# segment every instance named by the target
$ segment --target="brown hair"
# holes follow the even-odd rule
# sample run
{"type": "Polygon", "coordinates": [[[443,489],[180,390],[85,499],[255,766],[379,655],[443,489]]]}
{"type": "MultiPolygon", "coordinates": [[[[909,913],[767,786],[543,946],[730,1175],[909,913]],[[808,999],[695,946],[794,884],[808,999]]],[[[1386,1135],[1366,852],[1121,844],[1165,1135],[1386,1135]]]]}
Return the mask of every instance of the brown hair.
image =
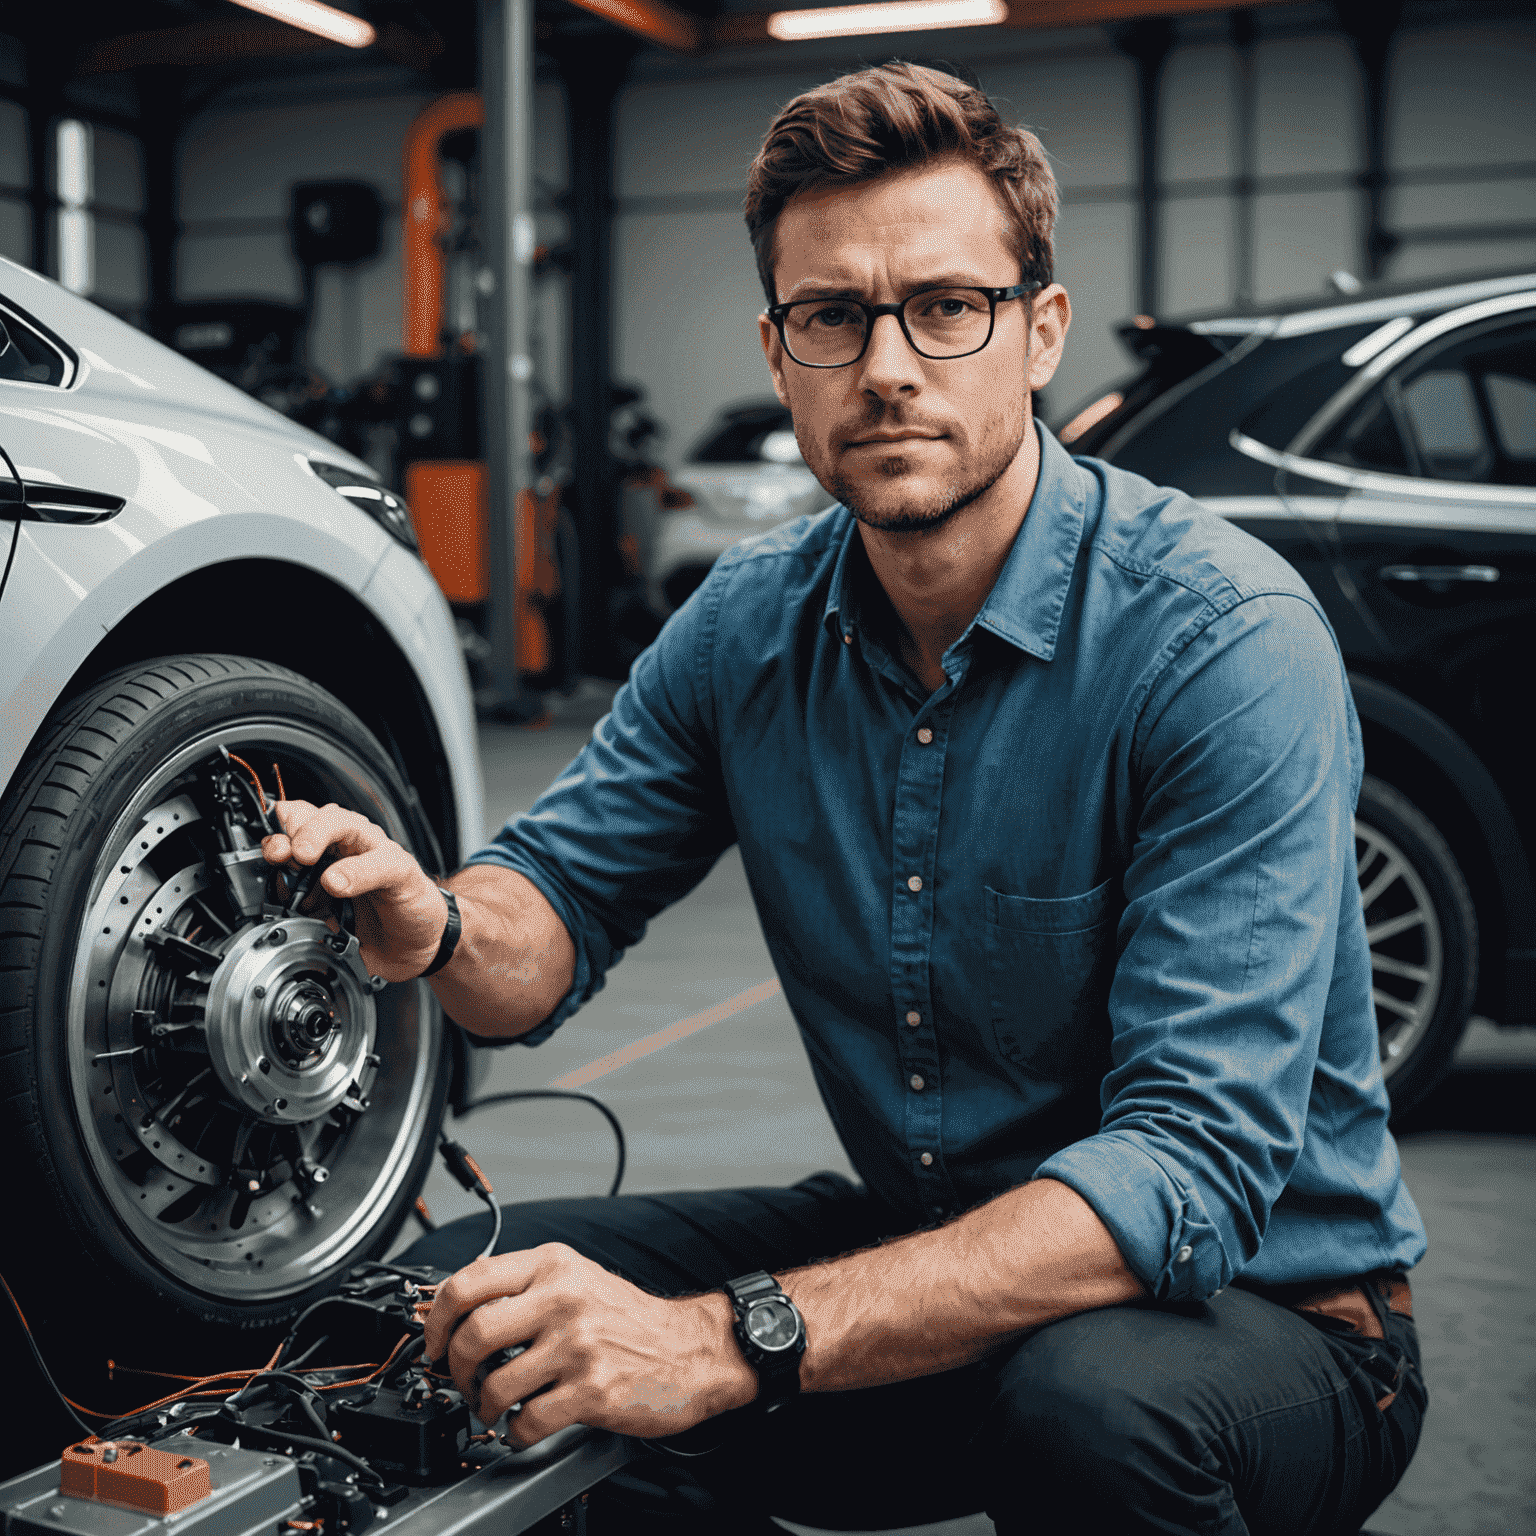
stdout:
{"type": "Polygon", "coordinates": [[[797,97],[778,113],[749,172],[744,214],[768,304],[777,303],[773,272],[774,236],[778,216],[794,193],[813,186],[859,183],[942,154],[958,153],[992,176],[1010,216],[1011,236],[1020,263],[1020,281],[1050,284],[1053,266],[1053,233],[1058,204],[1056,183],[1039,138],[1028,130],[1007,126],[983,91],[936,69],[896,61],[840,77],[797,97]]]}

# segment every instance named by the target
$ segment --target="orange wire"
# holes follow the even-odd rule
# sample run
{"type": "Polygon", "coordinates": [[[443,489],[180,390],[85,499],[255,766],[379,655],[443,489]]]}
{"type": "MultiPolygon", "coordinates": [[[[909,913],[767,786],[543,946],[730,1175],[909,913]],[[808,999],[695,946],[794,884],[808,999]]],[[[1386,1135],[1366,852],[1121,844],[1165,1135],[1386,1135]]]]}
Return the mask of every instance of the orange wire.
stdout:
{"type": "Polygon", "coordinates": [[[272,765],[278,788],[278,798],[281,800],[287,800],[280,769],[275,760],[272,765]]]}
{"type": "MultiPolygon", "coordinates": [[[[190,1385],[139,1407],[112,1413],[89,1408],[60,1393],[64,1401],[77,1412],[110,1421],[133,1416],[197,1395],[212,1396],[217,1394],[205,1390],[213,1383],[238,1378],[250,1379],[275,1367],[282,1350],[281,1342],[266,1364],[259,1368],[231,1370],[200,1377],[189,1377],[175,1373],[137,1370],[131,1367],[113,1367],[138,1373],[188,1381],[190,1385]]],[[[320,1384],[317,1390],[326,1391],[367,1384],[388,1370],[413,1336],[409,1333],[400,1337],[383,1364],[371,1368],[366,1376],[347,1382],[320,1384]]],[[[14,1294],[4,1276],[0,1273],[0,1287],[4,1288],[28,1337],[32,1338],[32,1331],[14,1294]]],[[[304,1371],[363,1369],[362,1364],[344,1366],[306,1367],[304,1371]]]]}
{"type": "Polygon", "coordinates": [[[259,802],[264,815],[267,809],[263,787],[258,775],[244,759],[231,752],[228,755],[231,761],[239,764],[250,776],[258,792],[259,802]]]}

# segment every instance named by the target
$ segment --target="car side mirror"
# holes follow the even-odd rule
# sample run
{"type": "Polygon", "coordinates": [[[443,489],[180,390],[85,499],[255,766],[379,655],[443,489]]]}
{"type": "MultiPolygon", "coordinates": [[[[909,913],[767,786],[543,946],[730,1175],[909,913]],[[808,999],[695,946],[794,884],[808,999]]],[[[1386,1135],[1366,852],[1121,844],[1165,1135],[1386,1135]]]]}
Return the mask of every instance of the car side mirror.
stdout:
{"type": "Polygon", "coordinates": [[[776,430],[768,433],[763,440],[759,450],[759,457],[765,461],[782,464],[794,464],[802,462],[802,457],[795,434],[792,430],[776,430]]]}

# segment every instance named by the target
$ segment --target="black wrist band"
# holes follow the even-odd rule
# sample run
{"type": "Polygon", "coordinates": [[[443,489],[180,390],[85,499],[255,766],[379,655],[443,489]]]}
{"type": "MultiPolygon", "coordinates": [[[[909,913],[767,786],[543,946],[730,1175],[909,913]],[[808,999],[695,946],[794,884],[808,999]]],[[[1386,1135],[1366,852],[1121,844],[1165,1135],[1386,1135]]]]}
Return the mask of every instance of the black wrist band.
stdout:
{"type": "Polygon", "coordinates": [[[462,922],[456,897],[452,891],[439,887],[440,894],[444,897],[447,906],[448,918],[437,952],[430,966],[421,974],[423,978],[430,977],[444,968],[453,956],[462,932],[462,922]]]}

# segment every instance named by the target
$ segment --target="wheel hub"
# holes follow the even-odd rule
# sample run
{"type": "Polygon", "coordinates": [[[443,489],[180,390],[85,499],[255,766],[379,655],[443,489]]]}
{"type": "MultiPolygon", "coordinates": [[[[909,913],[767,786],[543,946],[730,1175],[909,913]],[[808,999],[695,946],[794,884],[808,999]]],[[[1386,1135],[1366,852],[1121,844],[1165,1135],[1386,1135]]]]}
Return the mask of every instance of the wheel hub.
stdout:
{"type": "Polygon", "coordinates": [[[319,919],[295,917],[273,924],[259,924],[237,935],[213,976],[207,997],[205,1038],[212,1066],[225,1092],[248,1112],[274,1124],[304,1124],[343,1104],[364,1109],[374,1040],[373,988],[353,935],[334,935],[319,919]]]}

